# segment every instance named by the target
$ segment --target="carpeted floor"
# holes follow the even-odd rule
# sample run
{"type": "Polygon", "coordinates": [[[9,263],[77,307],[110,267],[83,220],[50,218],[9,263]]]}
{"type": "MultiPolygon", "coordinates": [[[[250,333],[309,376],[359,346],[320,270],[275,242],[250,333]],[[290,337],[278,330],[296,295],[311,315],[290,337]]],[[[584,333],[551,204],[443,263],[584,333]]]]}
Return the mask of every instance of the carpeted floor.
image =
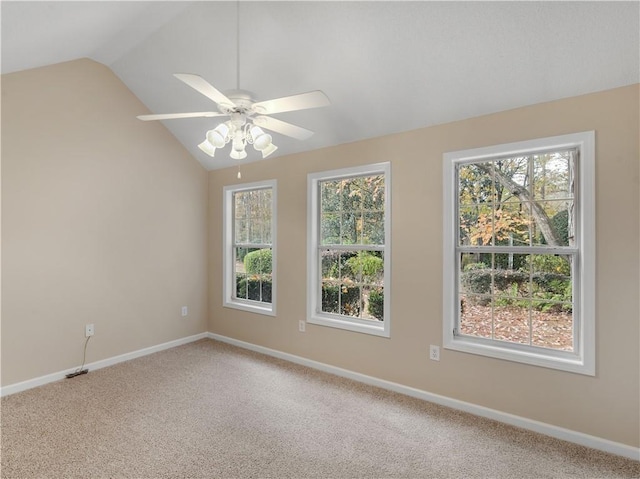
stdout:
{"type": "Polygon", "coordinates": [[[2,398],[2,478],[428,478],[640,478],[640,463],[571,444],[282,361],[210,340],[204,340],[2,398]]]}

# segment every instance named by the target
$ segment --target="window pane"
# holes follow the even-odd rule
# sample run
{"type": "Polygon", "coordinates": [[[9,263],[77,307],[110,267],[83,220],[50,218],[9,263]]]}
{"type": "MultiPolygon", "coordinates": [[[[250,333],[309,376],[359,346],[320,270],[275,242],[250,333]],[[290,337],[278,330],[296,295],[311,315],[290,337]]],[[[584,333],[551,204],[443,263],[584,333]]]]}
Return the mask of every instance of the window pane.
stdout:
{"type": "Polygon", "coordinates": [[[491,205],[478,205],[474,206],[460,206],[458,223],[459,225],[459,236],[460,245],[468,245],[479,246],[492,244],[493,224],[493,213],[491,205]]]}
{"type": "Polygon", "coordinates": [[[235,218],[245,218],[247,215],[246,198],[244,193],[237,192],[233,194],[234,202],[235,218]]]}
{"type": "Polygon", "coordinates": [[[514,196],[512,188],[506,186],[504,183],[512,183],[529,191],[531,185],[530,168],[530,157],[525,156],[521,157],[515,157],[494,161],[495,187],[496,201],[498,203],[507,201],[514,196]]]}
{"type": "Polygon", "coordinates": [[[556,302],[566,302],[571,303],[573,299],[572,295],[573,283],[571,275],[571,268],[572,256],[568,255],[532,255],[532,295],[534,299],[545,300],[556,302]]]}
{"type": "Polygon", "coordinates": [[[460,296],[460,334],[488,338],[492,338],[492,323],[491,302],[490,298],[476,295],[464,294],[460,296]]]}
{"type": "Polygon", "coordinates": [[[359,243],[363,244],[384,245],[385,241],[384,220],[384,212],[365,212],[363,215],[363,222],[362,235],[359,243]]]}
{"type": "Polygon", "coordinates": [[[322,250],[321,253],[321,272],[323,280],[328,281],[336,281],[340,276],[340,267],[339,260],[340,252],[333,250],[322,250]]]}
{"type": "Polygon", "coordinates": [[[322,281],[322,289],[321,294],[322,298],[321,311],[329,313],[339,314],[340,309],[339,305],[340,297],[339,293],[340,291],[340,283],[336,281],[322,281]]]}
{"type": "Polygon", "coordinates": [[[342,283],[340,286],[339,296],[340,294],[340,314],[353,317],[359,317],[361,309],[361,287],[358,285],[354,285],[351,283],[342,283]]]}
{"type": "Polygon", "coordinates": [[[341,210],[341,197],[340,195],[342,186],[341,181],[324,181],[320,183],[321,199],[321,212],[336,212],[341,210]]]}
{"type": "Polygon", "coordinates": [[[529,255],[523,254],[494,254],[493,285],[493,295],[508,298],[529,298],[529,291],[530,275],[528,261],[529,255]]]}
{"type": "Polygon", "coordinates": [[[574,219],[573,221],[574,210],[572,201],[568,200],[560,200],[556,201],[539,201],[532,204],[532,213],[534,221],[532,221],[532,239],[533,245],[569,246],[573,244],[574,240],[574,219]]]}
{"type": "Polygon", "coordinates": [[[260,277],[261,299],[262,303],[272,303],[272,274],[265,274],[260,277]]]}
{"type": "Polygon", "coordinates": [[[487,204],[491,204],[493,200],[493,183],[491,171],[493,167],[491,162],[477,164],[461,165],[458,171],[459,193],[459,204],[465,206],[487,204]]]}
{"type": "Polygon", "coordinates": [[[491,259],[490,255],[484,255],[465,253],[462,257],[460,264],[462,270],[460,273],[459,291],[465,295],[476,295],[480,294],[487,295],[491,293],[492,278],[491,259]],[[482,262],[482,259],[489,262],[489,264],[482,262]],[[488,258],[480,258],[481,256],[488,256],[488,258]]]}
{"type": "Polygon", "coordinates": [[[342,209],[344,212],[353,211],[360,211],[362,208],[362,203],[363,189],[366,183],[365,178],[359,177],[342,180],[342,189],[341,193],[342,205],[342,209]]]}
{"type": "Polygon", "coordinates": [[[558,152],[534,155],[534,186],[533,190],[534,198],[538,201],[573,198],[573,194],[570,185],[570,164],[573,155],[573,151],[558,152]]]}
{"type": "Polygon", "coordinates": [[[573,288],[571,270],[571,263],[574,257],[567,255],[532,255],[531,260],[532,273],[533,321],[533,345],[562,350],[573,350],[573,307],[572,303],[573,295],[573,288]]]}
{"type": "Polygon", "coordinates": [[[235,250],[235,272],[240,273],[244,273],[245,271],[244,263],[244,259],[249,251],[250,250],[246,248],[237,247],[235,250]]]}
{"type": "Polygon", "coordinates": [[[558,350],[573,351],[573,317],[570,303],[555,303],[540,301],[532,301],[532,344],[535,346],[558,350]]]}
{"type": "Polygon", "coordinates": [[[246,193],[248,196],[248,208],[249,217],[255,219],[260,218],[262,213],[261,209],[262,191],[258,190],[253,190],[255,191],[250,191],[246,193]]]}
{"type": "Polygon", "coordinates": [[[341,244],[340,229],[340,221],[341,217],[340,214],[332,213],[322,213],[321,220],[321,244],[341,244]]]}
{"type": "Polygon", "coordinates": [[[384,211],[385,192],[384,177],[381,175],[376,176],[366,177],[364,181],[364,188],[362,192],[362,206],[364,210],[373,211],[384,211]]]}
{"type": "Polygon", "coordinates": [[[341,216],[341,240],[340,244],[349,245],[356,244],[358,239],[358,226],[361,227],[362,223],[357,221],[359,218],[361,221],[361,215],[358,213],[351,212],[349,213],[343,213],[341,216]]]}
{"type": "Polygon", "coordinates": [[[362,319],[369,319],[373,320],[384,321],[384,288],[378,286],[366,285],[363,288],[363,303],[365,306],[362,315],[362,319]]]}
{"type": "Polygon", "coordinates": [[[530,211],[529,210],[530,206],[528,202],[511,201],[511,202],[498,204],[494,213],[493,224],[495,239],[495,245],[522,246],[529,246],[530,211]]]}
{"type": "Polygon", "coordinates": [[[255,244],[261,244],[263,239],[262,237],[263,227],[263,222],[259,219],[251,219],[249,225],[249,242],[255,244]]]}
{"type": "Polygon", "coordinates": [[[522,299],[516,300],[501,298],[494,298],[493,303],[493,313],[494,339],[513,343],[526,344],[530,344],[530,333],[529,322],[531,303],[529,300],[522,299]]]}
{"type": "Polygon", "coordinates": [[[235,297],[239,299],[247,299],[247,274],[240,273],[235,275],[236,280],[235,287],[235,297]]]}
{"type": "Polygon", "coordinates": [[[272,242],[272,229],[271,222],[270,218],[262,224],[262,240],[263,244],[271,244],[272,242]]]}
{"type": "Polygon", "coordinates": [[[235,221],[235,234],[234,243],[248,243],[248,227],[247,220],[240,219],[235,221]]]}

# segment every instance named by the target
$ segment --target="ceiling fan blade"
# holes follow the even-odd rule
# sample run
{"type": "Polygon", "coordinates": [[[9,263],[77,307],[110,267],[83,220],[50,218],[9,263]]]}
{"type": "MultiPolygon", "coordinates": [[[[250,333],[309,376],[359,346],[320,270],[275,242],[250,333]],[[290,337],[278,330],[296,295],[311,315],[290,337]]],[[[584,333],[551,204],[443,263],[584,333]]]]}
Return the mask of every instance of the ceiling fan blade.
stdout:
{"type": "Polygon", "coordinates": [[[188,118],[207,117],[228,116],[222,113],[212,112],[194,112],[190,113],[185,113],[163,114],[157,114],[141,115],[137,116],[137,118],[144,121],[173,119],[188,118]]]}
{"type": "Polygon", "coordinates": [[[198,75],[185,73],[177,73],[173,75],[194,89],[212,100],[218,104],[232,107],[236,105],[222,93],[215,88],[203,78],[198,75]]]}
{"type": "Polygon", "coordinates": [[[253,104],[254,111],[261,114],[270,114],[321,107],[330,105],[330,100],[322,91],[318,90],[310,92],[259,102],[253,104]]]}
{"type": "Polygon", "coordinates": [[[263,116],[259,116],[252,119],[257,126],[300,140],[305,140],[312,136],[314,132],[298,126],[273,118],[263,116]]]}

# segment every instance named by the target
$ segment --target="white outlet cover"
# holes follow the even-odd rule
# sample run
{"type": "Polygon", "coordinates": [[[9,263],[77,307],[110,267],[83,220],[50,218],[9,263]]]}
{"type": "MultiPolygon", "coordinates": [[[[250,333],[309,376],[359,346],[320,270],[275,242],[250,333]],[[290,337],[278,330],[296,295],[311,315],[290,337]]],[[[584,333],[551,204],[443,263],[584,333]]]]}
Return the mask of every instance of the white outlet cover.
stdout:
{"type": "Polygon", "coordinates": [[[430,345],[430,359],[435,361],[439,361],[440,359],[440,350],[439,346],[434,345],[430,345]]]}
{"type": "Polygon", "coordinates": [[[188,308],[187,306],[183,306],[181,309],[181,315],[183,316],[187,316],[188,314],[188,308]]]}

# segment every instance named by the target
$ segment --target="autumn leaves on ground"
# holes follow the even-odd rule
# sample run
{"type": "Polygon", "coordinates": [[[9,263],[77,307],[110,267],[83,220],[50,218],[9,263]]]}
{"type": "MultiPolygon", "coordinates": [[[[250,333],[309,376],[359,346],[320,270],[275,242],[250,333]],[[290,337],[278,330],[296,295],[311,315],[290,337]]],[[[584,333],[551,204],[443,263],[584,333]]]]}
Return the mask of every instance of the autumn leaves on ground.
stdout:
{"type": "Polygon", "coordinates": [[[547,312],[531,310],[531,327],[529,327],[529,310],[515,306],[496,307],[492,310],[491,306],[471,305],[465,305],[460,324],[462,334],[478,337],[482,337],[522,344],[527,344],[559,350],[573,351],[572,313],[563,312],[547,312]],[[495,331],[492,337],[492,327],[495,331]]]}

